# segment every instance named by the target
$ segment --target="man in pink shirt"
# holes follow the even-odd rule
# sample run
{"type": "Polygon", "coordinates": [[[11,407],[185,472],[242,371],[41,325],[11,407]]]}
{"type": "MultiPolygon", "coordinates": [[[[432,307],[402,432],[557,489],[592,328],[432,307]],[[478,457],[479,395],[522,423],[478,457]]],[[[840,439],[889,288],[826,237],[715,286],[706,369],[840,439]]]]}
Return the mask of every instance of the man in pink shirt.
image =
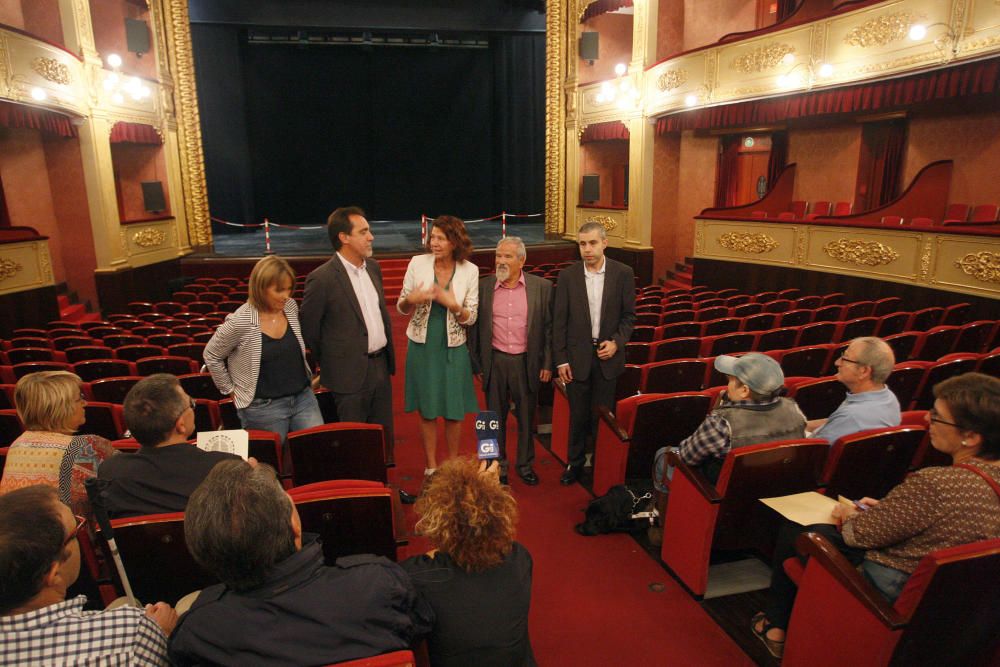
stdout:
{"type": "Polygon", "coordinates": [[[537,485],[539,480],[532,466],[534,458],[533,429],[539,383],[551,381],[551,302],[552,286],[549,281],[522,271],[526,257],[525,245],[519,237],[507,237],[499,242],[496,249],[495,274],[481,278],[479,288],[479,318],[471,330],[469,346],[474,373],[479,377],[487,400],[487,409],[497,412],[500,418],[501,483],[508,484],[508,462],[506,448],[506,423],[510,402],[514,402],[518,427],[518,442],[516,472],[527,485],[537,485]]]}

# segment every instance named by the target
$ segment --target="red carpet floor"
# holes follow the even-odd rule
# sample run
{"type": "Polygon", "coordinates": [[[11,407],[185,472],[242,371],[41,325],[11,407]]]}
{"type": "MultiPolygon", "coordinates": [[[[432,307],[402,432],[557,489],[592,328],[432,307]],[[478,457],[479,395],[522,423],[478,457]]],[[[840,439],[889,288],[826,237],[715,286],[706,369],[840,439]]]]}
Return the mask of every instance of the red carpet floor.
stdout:
{"type": "MultiPolygon", "coordinates": [[[[544,666],[683,665],[750,665],[754,664],[662,567],[654,561],[625,534],[584,538],[573,531],[574,524],[582,520],[582,511],[591,496],[579,486],[564,487],[559,484],[560,464],[543,446],[536,445],[536,469],[542,482],[536,487],[527,487],[511,472],[511,484],[520,509],[519,538],[535,559],[530,628],[532,642],[538,663],[544,666]],[[661,584],[659,593],[650,589],[655,584],[661,584]]],[[[419,489],[424,463],[417,416],[402,412],[406,346],[405,321],[391,306],[398,361],[394,387],[397,468],[390,471],[390,481],[414,493],[419,489]]],[[[470,414],[463,427],[462,454],[474,455],[475,435],[470,414]]],[[[429,546],[423,538],[411,537],[409,545],[400,551],[400,559],[428,550],[429,546]]],[[[508,455],[514,458],[516,428],[510,420],[508,455]]],[[[411,533],[415,517],[410,506],[405,509],[405,530],[411,533]]],[[[439,461],[447,454],[440,432],[439,461]]]]}

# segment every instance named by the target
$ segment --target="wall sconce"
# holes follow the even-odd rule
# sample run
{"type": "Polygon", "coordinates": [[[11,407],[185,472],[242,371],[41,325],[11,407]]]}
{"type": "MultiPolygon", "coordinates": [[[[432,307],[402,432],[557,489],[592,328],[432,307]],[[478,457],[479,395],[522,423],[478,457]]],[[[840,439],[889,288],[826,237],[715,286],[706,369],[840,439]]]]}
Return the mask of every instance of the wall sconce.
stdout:
{"type": "Polygon", "coordinates": [[[918,23],[911,26],[908,33],[909,39],[913,41],[920,41],[927,37],[930,28],[941,27],[945,29],[944,33],[934,40],[933,45],[940,51],[945,62],[949,61],[957,56],[959,45],[959,36],[950,24],[942,22],[935,22],[930,24],[924,24],[918,23]]]}
{"type": "Polygon", "coordinates": [[[620,63],[615,66],[616,79],[612,81],[606,81],[602,83],[596,98],[598,105],[617,101],[617,105],[620,109],[625,110],[635,106],[642,93],[635,87],[630,78],[626,78],[627,67],[624,63],[620,63]]]}
{"type": "Polygon", "coordinates": [[[826,79],[833,75],[834,69],[830,63],[823,62],[813,57],[809,58],[808,62],[795,62],[795,54],[789,53],[781,60],[784,64],[791,65],[790,69],[777,77],[777,86],[788,89],[804,87],[810,91],[818,79],[826,79]]]}
{"type": "Polygon", "coordinates": [[[703,84],[694,91],[686,95],[684,99],[685,106],[689,107],[694,107],[700,104],[708,104],[712,99],[713,89],[707,85],[703,84]]]}
{"type": "Polygon", "coordinates": [[[106,74],[103,83],[104,90],[108,93],[115,104],[120,105],[124,103],[126,94],[135,101],[140,101],[147,98],[151,95],[151,90],[138,76],[127,77],[122,75],[120,71],[122,60],[118,54],[112,53],[107,56],[106,61],[112,71],[106,74]]]}

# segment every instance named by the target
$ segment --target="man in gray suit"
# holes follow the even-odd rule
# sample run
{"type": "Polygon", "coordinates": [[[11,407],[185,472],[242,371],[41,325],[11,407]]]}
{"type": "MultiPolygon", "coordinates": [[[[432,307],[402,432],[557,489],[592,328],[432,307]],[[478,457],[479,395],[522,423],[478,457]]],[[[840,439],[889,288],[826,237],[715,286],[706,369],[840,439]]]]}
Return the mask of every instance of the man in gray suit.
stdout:
{"type": "Polygon", "coordinates": [[[557,280],[553,321],[553,357],[560,379],[565,383],[570,412],[570,426],[567,467],[559,481],[566,486],[579,480],[584,463],[587,442],[596,436],[597,417],[593,410],[594,406],[603,406],[613,411],[617,379],[625,370],[625,346],[631,336],[635,319],[635,293],[634,274],[631,268],[604,255],[607,245],[606,230],[600,223],[590,222],[579,227],[578,241],[582,262],[574,263],[561,271],[557,280]]]}
{"type": "Polygon", "coordinates": [[[510,401],[514,402],[518,427],[518,446],[516,472],[527,485],[537,485],[539,480],[532,466],[534,455],[533,429],[539,383],[551,381],[551,302],[552,286],[549,281],[522,271],[526,257],[525,245],[519,237],[507,237],[497,244],[495,259],[496,274],[485,276],[479,282],[479,318],[470,331],[470,351],[474,373],[480,377],[489,410],[497,412],[500,418],[500,477],[503,484],[507,484],[508,462],[506,450],[506,424],[510,401]]]}
{"type": "Polygon", "coordinates": [[[327,230],[335,252],[334,257],[310,273],[307,279],[300,314],[303,337],[320,369],[320,383],[332,392],[340,420],[383,425],[388,463],[394,460],[394,451],[391,375],[396,371],[390,319],[386,308],[380,267],[372,257],[373,236],[363,210],[357,207],[341,207],[328,217],[327,230]]]}

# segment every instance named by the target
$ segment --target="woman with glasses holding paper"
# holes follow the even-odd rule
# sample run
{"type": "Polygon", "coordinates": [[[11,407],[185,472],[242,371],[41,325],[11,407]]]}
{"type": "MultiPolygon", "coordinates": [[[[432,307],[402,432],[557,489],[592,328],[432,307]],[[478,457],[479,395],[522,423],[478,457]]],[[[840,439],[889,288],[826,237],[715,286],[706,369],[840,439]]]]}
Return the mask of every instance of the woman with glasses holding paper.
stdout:
{"type": "Polygon", "coordinates": [[[103,437],[76,433],[85,422],[86,401],[82,392],[83,383],[80,377],[67,371],[43,371],[26,375],[18,380],[13,394],[16,410],[25,430],[10,446],[0,483],[0,495],[24,487],[41,484],[57,487],[61,501],[70,507],[75,514],[86,515],[90,508],[84,485],[86,479],[96,477],[101,463],[117,453],[110,442],[103,437]]]}
{"type": "Polygon", "coordinates": [[[952,466],[923,468],[908,477],[883,499],[862,498],[852,505],[841,504],[834,508],[832,516],[837,525],[797,526],[782,533],[776,549],[767,609],[753,616],[752,630],[774,656],[780,658],[797,588],[781,567],[784,560],[795,555],[794,538],[804,530],[825,535],[889,601],[894,602],[922,558],[932,551],[1000,536],[1000,379],[978,373],[968,373],[943,381],[934,387],[935,404],[927,416],[932,447],[952,457],[952,466]]]}

